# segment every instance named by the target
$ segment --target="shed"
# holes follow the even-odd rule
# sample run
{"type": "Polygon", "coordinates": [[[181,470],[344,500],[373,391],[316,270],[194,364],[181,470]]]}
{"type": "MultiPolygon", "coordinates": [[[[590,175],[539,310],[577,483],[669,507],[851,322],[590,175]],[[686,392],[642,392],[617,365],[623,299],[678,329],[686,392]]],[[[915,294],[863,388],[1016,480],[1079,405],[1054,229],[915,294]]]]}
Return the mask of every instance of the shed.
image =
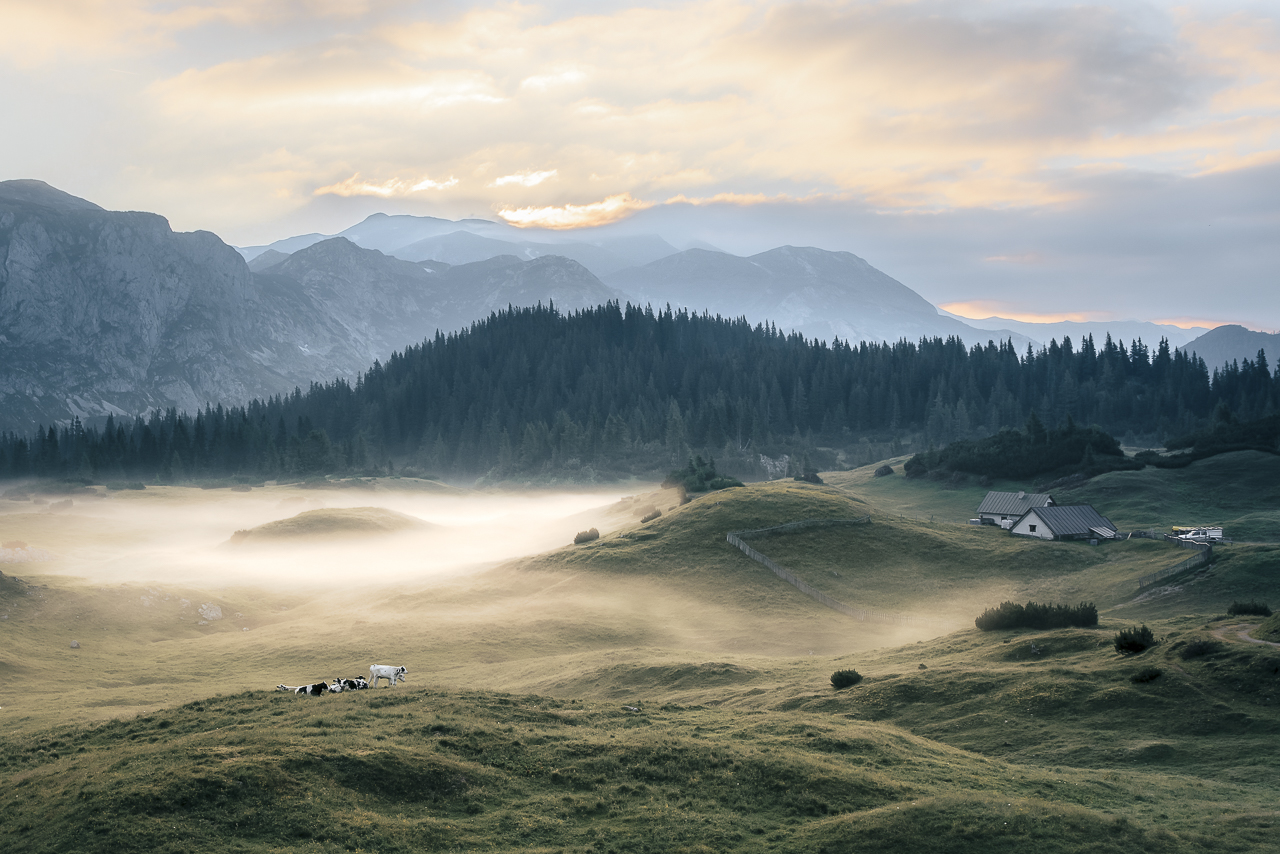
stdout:
{"type": "Polygon", "coordinates": [[[1011,529],[1012,534],[1051,540],[1096,539],[1111,539],[1117,537],[1116,527],[1108,518],[1101,515],[1090,505],[1065,505],[1034,508],[1026,513],[1014,523],[1011,529]]]}
{"type": "Polygon", "coordinates": [[[996,525],[1007,528],[1029,510],[1038,507],[1053,506],[1055,502],[1051,494],[1031,494],[1021,491],[1016,493],[992,491],[987,494],[978,509],[978,516],[982,523],[996,525]]]}

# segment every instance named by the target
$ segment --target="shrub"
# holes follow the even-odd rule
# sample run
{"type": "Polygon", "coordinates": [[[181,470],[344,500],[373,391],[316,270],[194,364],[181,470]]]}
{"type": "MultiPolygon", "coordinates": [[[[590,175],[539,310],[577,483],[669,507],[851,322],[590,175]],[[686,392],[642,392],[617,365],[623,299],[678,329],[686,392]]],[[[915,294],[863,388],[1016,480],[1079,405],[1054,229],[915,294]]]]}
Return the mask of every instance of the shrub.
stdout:
{"type": "Polygon", "coordinates": [[[581,544],[593,541],[598,539],[600,535],[598,529],[594,528],[581,532],[575,535],[574,544],[581,544]]]}
{"type": "Polygon", "coordinates": [[[1154,667],[1144,667],[1131,677],[1131,682],[1138,683],[1146,683],[1151,682],[1158,678],[1162,675],[1162,671],[1158,668],[1154,667]]]}
{"type": "Polygon", "coordinates": [[[849,669],[835,671],[831,676],[830,680],[834,688],[838,690],[853,686],[859,683],[863,677],[855,670],[849,669]]]}
{"type": "Polygon", "coordinates": [[[873,476],[877,478],[894,475],[894,471],[892,467],[886,464],[881,466],[874,471],[873,476]]]}
{"type": "Polygon", "coordinates": [[[1097,609],[1093,603],[1081,603],[1075,607],[1029,602],[1023,605],[1007,601],[996,608],[987,610],[975,620],[976,627],[983,631],[1018,628],[1051,629],[1055,628],[1096,626],[1098,622],[1097,609]]]}
{"type": "Polygon", "coordinates": [[[714,458],[706,461],[699,455],[691,459],[685,468],[672,471],[662,483],[663,488],[680,488],[686,493],[699,493],[734,487],[741,487],[745,485],[739,480],[719,474],[716,470],[714,458]]]}
{"type": "Polygon", "coordinates": [[[1114,646],[1116,651],[1122,654],[1134,654],[1139,653],[1155,645],[1156,641],[1150,629],[1144,624],[1140,627],[1133,627],[1124,629],[1117,633],[1114,639],[1114,646]]]}
{"type": "Polygon", "coordinates": [[[1212,654],[1217,652],[1221,649],[1221,645],[1215,641],[1204,639],[1191,641],[1179,651],[1179,655],[1182,660],[1188,660],[1212,654]]]}
{"type": "Polygon", "coordinates": [[[1229,606],[1227,614],[1232,616],[1249,615],[1268,617],[1272,615],[1272,611],[1267,604],[1251,600],[1248,602],[1234,602],[1229,606]]]}
{"type": "Polygon", "coordinates": [[[641,523],[646,523],[662,516],[661,510],[656,508],[641,518],[641,523]]]}

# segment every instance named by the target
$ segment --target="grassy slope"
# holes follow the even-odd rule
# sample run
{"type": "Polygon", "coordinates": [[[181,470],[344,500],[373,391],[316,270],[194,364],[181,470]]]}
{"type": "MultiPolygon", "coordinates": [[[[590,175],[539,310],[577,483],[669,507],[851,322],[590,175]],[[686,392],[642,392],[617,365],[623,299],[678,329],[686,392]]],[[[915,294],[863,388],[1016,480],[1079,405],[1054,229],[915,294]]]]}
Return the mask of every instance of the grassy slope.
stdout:
{"type": "Polygon", "coordinates": [[[1147,468],[1140,471],[1111,473],[1092,479],[1079,488],[1056,495],[1061,503],[1091,503],[1123,528],[1167,528],[1174,525],[1222,524],[1229,538],[1242,541],[1280,542],[1280,456],[1250,451],[1215,456],[1176,470],[1147,468]]]}
{"type": "Polygon", "coordinates": [[[1116,772],[1032,767],[974,755],[888,726],[806,711],[740,713],[668,704],[635,712],[582,700],[400,689],[317,698],[257,692],[213,698],[130,721],[44,733],[6,742],[0,791],[0,842],[8,851],[57,852],[349,850],[632,851],[1024,851],[1030,844],[1045,852],[1250,851],[1270,843],[1276,811],[1265,790],[1229,781],[1205,785],[1171,776],[1164,767],[1116,772]]]}
{"type": "MultiPolygon", "coordinates": [[[[1273,839],[1275,788],[1268,771],[1274,752],[1280,650],[1236,644],[1184,662],[1178,650],[1203,634],[1203,619],[1238,598],[1275,598],[1275,549],[1233,546],[1212,572],[1136,603],[1124,602],[1131,580],[1168,556],[1156,542],[1091,547],[1032,543],[965,526],[895,519],[840,489],[778,483],[709,495],[641,526],[494,570],[482,579],[359,596],[220,591],[221,601],[244,616],[199,628],[182,619],[181,597],[202,602],[199,590],[80,587],[51,577],[47,589],[12,581],[0,585],[2,649],[0,834],[20,850],[223,850],[290,847],[529,850],[853,850],[960,851],[1257,850],[1273,839]],[[724,532],[800,519],[857,516],[871,509],[872,525],[769,538],[757,546],[841,597],[876,607],[952,607],[962,590],[983,587],[979,597],[1094,598],[1105,608],[1101,630],[981,634],[971,629],[902,646],[893,630],[853,622],[806,599],[724,542],[724,532]],[[309,699],[254,692],[173,707],[221,691],[355,674],[374,658],[409,664],[413,689],[309,699]],[[1150,620],[1167,642],[1135,659],[1117,657],[1108,642],[1117,625],[1150,620]],[[835,694],[826,676],[848,666],[868,675],[863,685],[835,694]],[[1144,664],[1165,670],[1154,683],[1134,684],[1128,677],[1144,664]],[[145,715],[128,723],[91,723],[134,710],[145,715]],[[51,661],[60,678],[36,683],[51,661]]],[[[928,506],[924,485],[899,481],[893,488],[928,506]]]]}
{"type": "Polygon", "coordinates": [[[429,530],[436,527],[422,520],[384,508],[372,507],[328,508],[304,511],[290,518],[267,523],[244,532],[248,540],[262,539],[340,535],[380,534],[409,530],[429,530]]]}
{"type": "MultiPolygon", "coordinates": [[[[1243,541],[1280,542],[1280,456],[1249,451],[1225,454],[1196,462],[1184,469],[1157,469],[1149,467],[1139,471],[1112,472],[1092,479],[1076,489],[1054,491],[1059,504],[1091,504],[1124,530],[1154,528],[1167,530],[1171,525],[1224,524],[1229,537],[1243,541]]],[[[895,475],[875,479],[875,466],[822,474],[828,484],[854,492],[887,514],[926,520],[961,522],[973,517],[988,489],[1005,491],[1036,490],[1034,483],[997,480],[991,487],[980,487],[972,477],[957,484],[903,478],[900,464],[905,458],[894,459],[895,475]]]]}

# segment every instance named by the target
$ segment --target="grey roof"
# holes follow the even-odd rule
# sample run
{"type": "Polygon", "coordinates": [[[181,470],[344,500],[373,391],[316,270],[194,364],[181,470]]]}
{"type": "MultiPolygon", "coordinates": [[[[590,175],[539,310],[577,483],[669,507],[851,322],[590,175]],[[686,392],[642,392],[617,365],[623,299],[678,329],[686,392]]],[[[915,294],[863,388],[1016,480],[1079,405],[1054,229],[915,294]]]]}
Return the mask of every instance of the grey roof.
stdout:
{"type": "Polygon", "coordinates": [[[1058,537],[1086,535],[1095,527],[1115,531],[1115,525],[1108,519],[1100,514],[1090,505],[1065,505],[1034,508],[1035,515],[1058,537]]]}
{"type": "Polygon", "coordinates": [[[987,494],[977,511],[980,514],[998,514],[1016,517],[1023,515],[1032,508],[1050,506],[1055,502],[1050,494],[1030,494],[1023,492],[1016,493],[991,491],[987,494]]]}

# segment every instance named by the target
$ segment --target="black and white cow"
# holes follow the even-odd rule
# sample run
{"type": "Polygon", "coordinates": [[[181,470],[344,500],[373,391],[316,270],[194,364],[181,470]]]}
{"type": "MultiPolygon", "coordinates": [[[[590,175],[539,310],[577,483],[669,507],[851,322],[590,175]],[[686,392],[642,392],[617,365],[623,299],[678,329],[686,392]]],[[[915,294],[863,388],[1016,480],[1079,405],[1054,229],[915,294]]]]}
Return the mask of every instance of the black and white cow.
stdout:
{"type": "Polygon", "coordinates": [[[297,695],[319,696],[329,691],[331,687],[325,682],[321,682],[298,686],[289,686],[282,684],[277,686],[277,691],[292,692],[297,695]]]}
{"type": "Polygon", "coordinates": [[[394,687],[397,682],[402,681],[407,681],[406,675],[407,671],[407,667],[401,666],[379,665],[375,664],[370,666],[369,688],[376,688],[379,679],[386,679],[389,683],[390,687],[394,687]]]}
{"type": "Polygon", "coordinates": [[[369,686],[367,681],[362,677],[357,677],[353,679],[334,678],[328,690],[333,693],[339,693],[345,691],[367,689],[369,686]]]}

